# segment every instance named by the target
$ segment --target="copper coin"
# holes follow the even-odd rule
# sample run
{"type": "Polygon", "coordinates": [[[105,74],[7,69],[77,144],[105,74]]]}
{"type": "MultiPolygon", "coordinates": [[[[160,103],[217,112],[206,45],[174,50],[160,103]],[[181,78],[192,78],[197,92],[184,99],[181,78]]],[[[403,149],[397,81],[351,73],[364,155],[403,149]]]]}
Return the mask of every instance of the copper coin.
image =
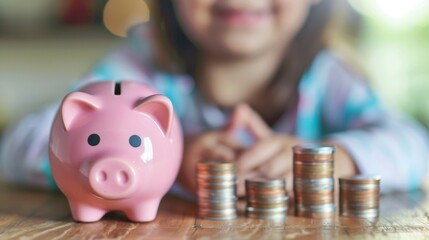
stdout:
{"type": "Polygon", "coordinates": [[[334,196],[330,196],[326,197],[321,197],[316,199],[304,198],[295,198],[295,203],[298,204],[309,205],[313,205],[325,204],[334,203],[335,201],[335,200],[334,196]]]}
{"type": "Polygon", "coordinates": [[[356,207],[346,206],[340,205],[340,211],[356,211],[356,212],[369,210],[373,209],[377,209],[378,211],[379,207],[378,205],[374,206],[364,206],[356,207]]]}
{"type": "Polygon", "coordinates": [[[260,188],[258,187],[267,188],[283,188],[286,186],[286,182],[285,179],[271,179],[259,178],[256,178],[252,179],[246,179],[245,181],[245,185],[249,187],[260,188]]]}
{"type": "Polygon", "coordinates": [[[221,195],[223,194],[206,193],[202,193],[198,192],[197,195],[198,195],[197,197],[202,199],[206,199],[221,200],[228,200],[232,199],[236,200],[237,198],[235,194],[227,194],[221,195]]]}
{"type": "Polygon", "coordinates": [[[363,195],[349,194],[340,193],[340,199],[342,199],[344,201],[362,201],[375,200],[379,200],[380,198],[379,194],[367,194],[363,195]]]}
{"type": "Polygon", "coordinates": [[[294,154],[293,159],[293,164],[300,165],[329,165],[334,164],[335,160],[334,156],[332,155],[327,156],[317,155],[306,155],[308,156],[294,154]]]}
{"type": "Polygon", "coordinates": [[[287,211],[288,207],[287,206],[285,207],[271,208],[261,209],[250,207],[246,207],[246,211],[250,212],[267,213],[279,212],[283,212],[287,211]]]}
{"type": "Polygon", "coordinates": [[[270,198],[265,198],[257,196],[253,197],[254,196],[247,196],[246,199],[249,202],[263,203],[268,202],[277,202],[288,201],[288,197],[285,195],[280,195],[282,196],[278,196],[270,198]]]}
{"type": "Polygon", "coordinates": [[[336,203],[332,200],[329,200],[325,199],[323,200],[311,201],[311,202],[299,200],[294,202],[296,203],[295,204],[307,205],[311,206],[312,205],[321,205],[328,204],[332,204],[336,203]]]}
{"type": "Polygon", "coordinates": [[[299,191],[304,191],[308,192],[317,191],[334,191],[334,185],[316,186],[311,186],[313,187],[307,186],[294,185],[294,190],[299,191]]]}
{"type": "Polygon", "coordinates": [[[330,195],[334,193],[334,191],[332,190],[320,190],[316,191],[312,190],[306,191],[307,190],[294,189],[294,192],[295,196],[299,195],[312,196],[316,196],[316,197],[320,195],[330,195]]]}
{"type": "Polygon", "coordinates": [[[316,202],[330,202],[328,201],[334,202],[334,196],[333,194],[331,195],[313,196],[304,196],[306,195],[296,196],[295,198],[295,202],[305,202],[309,203],[316,202]]]}
{"type": "Polygon", "coordinates": [[[288,205],[288,200],[282,200],[284,201],[270,202],[251,202],[247,201],[247,205],[258,206],[266,207],[270,206],[283,205],[288,205]]]}
{"type": "Polygon", "coordinates": [[[230,174],[234,174],[238,171],[234,168],[230,169],[196,169],[195,173],[197,174],[204,175],[219,175],[230,174]]]}
{"type": "Polygon", "coordinates": [[[369,196],[380,195],[380,189],[376,188],[371,189],[359,190],[351,190],[342,188],[339,190],[340,194],[351,196],[369,196]]]}
{"type": "Polygon", "coordinates": [[[286,189],[286,185],[282,186],[275,187],[271,186],[255,186],[247,184],[245,185],[245,189],[256,191],[275,191],[282,190],[286,189]]]}
{"type": "Polygon", "coordinates": [[[293,166],[293,170],[294,172],[307,173],[325,173],[329,172],[329,173],[334,171],[334,167],[332,166],[305,166],[299,165],[297,166],[293,166]]]}
{"type": "Polygon", "coordinates": [[[315,184],[334,184],[334,179],[332,178],[316,179],[300,178],[294,177],[293,182],[294,180],[294,184],[310,184],[308,185],[315,184]]]}
{"type": "Polygon", "coordinates": [[[197,186],[200,187],[222,187],[226,188],[229,187],[234,187],[238,183],[237,180],[228,180],[216,182],[210,182],[202,180],[197,180],[197,186]]]}
{"type": "Polygon", "coordinates": [[[283,203],[267,204],[253,204],[249,203],[245,206],[256,209],[273,209],[284,208],[288,208],[288,204],[287,203],[283,203]]]}
{"type": "Polygon", "coordinates": [[[341,183],[353,185],[356,184],[364,184],[362,185],[369,184],[380,184],[381,178],[380,176],[364,175],[356,175],[358,176],[349,177],[345,177],[339,178],[340,185],[341,183]]]}
{"type": "Polygon", "coordinates": [[[293,162],[293,166],[311,167],[333,167],[334,165],[333,161],[302,161],[296,160],[293,162]]]}
{"type": "Polygon", "coordinates": [[[332,178],[333,178],[334,172],[332,172],[334,171],[323,174],[309,174],[307,173],[305,174],[297,172],[294,172],[294,176],[300,178],[315,179],[332,178]]]}
{"type": "Polygon", "coordinates": [[[278,197],[285,196],[286,194],[286,190],[267,191],[261,192],[250,190],[248,191],[246,191],[246,195],[252,197],[270,198],[274,197],[278,197]]]}
{"type": "Polygon", "coordinates": [[[232,179],[236,179],[236,173],[234,172],[221,172],[213,174],[211,173],[203,173],[197,172],[196,174],[196,178],[198,179],[205,180],[216,181],[220,180],[223,181],[223,179],[227,179],[225,180],[232,179]]]}

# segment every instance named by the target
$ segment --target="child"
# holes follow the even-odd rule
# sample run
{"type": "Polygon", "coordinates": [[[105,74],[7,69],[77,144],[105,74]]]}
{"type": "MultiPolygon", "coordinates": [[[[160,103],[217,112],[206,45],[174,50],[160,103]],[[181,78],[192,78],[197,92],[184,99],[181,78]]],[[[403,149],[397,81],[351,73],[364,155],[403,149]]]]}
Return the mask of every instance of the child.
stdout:
{"type": "MultiPolygon", "coordinates": [[[[251,177],[292,178],[292,145],[305,142],[317,142],[337,145],[337,153],[335,171],[337,176],[360,174],[376,174],[382,176],[382,187],[384,191],[413,189],[418,187],[426,174],[426,162],[429,151],[429,143],[425,130],[414,121],[389,112],[380,102],[361,75],[351,70],[342,59],[329,49],[325,37],[335,0],[264,0],[239,1],[235,0],[161,0],[152,2],[152,15],[156,17],[152,24],[133,28],[130,37],[131,44],[120,48],[103,60],[85,79],[80,85],[99,80],[135,80],[146,82],[171,98],[182,123],[185,135],[185,149],[183,162],[177,181],[190,191],[194,191],[194,167],[197,160],[211,158],[237,161],[239,180],[251,177]],[[247,131],[252,138],[241,140],[247,131]]],[[[45,185],[52,181],[47,156],[47,148],[50,124],[59,105],[55,104],[39,114],[31,115],[5,134],[1,148],[1,166],[6,177],[12,181],[37,185],[45,185]]],[[[240,195],[244,194],[242,183],[238,190],[240,195]]]]}

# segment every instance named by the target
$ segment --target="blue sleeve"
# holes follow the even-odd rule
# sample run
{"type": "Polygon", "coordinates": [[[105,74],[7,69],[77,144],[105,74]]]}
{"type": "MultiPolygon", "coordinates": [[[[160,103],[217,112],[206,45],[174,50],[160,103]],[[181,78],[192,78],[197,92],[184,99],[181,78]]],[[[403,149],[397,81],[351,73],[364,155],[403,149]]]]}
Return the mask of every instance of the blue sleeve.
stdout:
{"type": "Polygon", "coordinates": [[[382,176],[382,191],[403,190],[410,190],[420,187],[427,174],[427,162],[429,155],[429,143],[427,131],[420,124],[408,117],[392,111],[385,107],[366,82],[355,75],[340,63],[334,62],[329,71],[326,90],[322,104],[323,114],[322,118],[326,136],[324,137],[336,142],[345,148],[354,160],[362,174],[373,174],[382,176]]]}
{"type": "Polygon", "coordinates": [[[0,169],[4,177],[11,182],[22,185],[28,185],[53,189],[57,189],[49,167],[48,150],[48,145],[50,128],[59,105],[59,102],[48,107],[41,112],[29,114],[24,118],[15,126],[7,130],[4,134],[0,143],[0,169]]]}

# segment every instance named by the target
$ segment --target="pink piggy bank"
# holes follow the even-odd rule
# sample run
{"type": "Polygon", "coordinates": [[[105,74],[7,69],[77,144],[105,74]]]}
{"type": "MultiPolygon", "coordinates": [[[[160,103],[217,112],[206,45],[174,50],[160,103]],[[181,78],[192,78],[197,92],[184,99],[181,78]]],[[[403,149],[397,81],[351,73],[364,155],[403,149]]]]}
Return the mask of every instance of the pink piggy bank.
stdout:
{"type": "Polygon", "coordinates": [[[138,222],[145,222],[155,219],[160,201],[175,181],[182,159],[183,138],[179,123],[174,113],[172,105],[169,99],[153,90],[144,84],[132,82],[98,82],[87,86],[66,96],[62,103],[53,123],[50,139],[49,150],[51,170],[58,186],[68,199],[74,220],[81,222],[92,222],[100,220],[108,211],[123,211],[130,220],[138,222]]]}

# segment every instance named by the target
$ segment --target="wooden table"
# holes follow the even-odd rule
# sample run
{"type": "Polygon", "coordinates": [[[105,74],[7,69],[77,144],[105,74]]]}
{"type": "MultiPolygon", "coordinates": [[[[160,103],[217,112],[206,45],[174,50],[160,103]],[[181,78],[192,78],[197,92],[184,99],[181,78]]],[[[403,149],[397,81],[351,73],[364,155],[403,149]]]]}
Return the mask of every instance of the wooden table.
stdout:
{"type": "MultiPolygon", "coordinates": [[[[291,208],[286,220],[277,222],[245,218],[242,213],[238,219],[231,221],[218,221],[202,220],[195,217],[196,209],[195,204],[173,196],[168,196],[163,199],[156,220],[149,223],[131,223],[123,215],[112,213],[105,216],[102,221],[88,224],[82,223],[76,223],[72,220],[66,198],[62,194],[14,187],[0,182],[0,239],[177,239],[190,238],[213,239],[339,239],[349,238],[358,239],[364,238],[379,239],[429,239],[429,201],[425,192],[421,191],[406,193],[399,193],[383,196],[381,200],[381,217],[373,221],[340,217],[329,219],[314,219],[293,217],[291,208]]],[[[241,201],[239,206],[242,210],[245,204],[241,201]]]]}

